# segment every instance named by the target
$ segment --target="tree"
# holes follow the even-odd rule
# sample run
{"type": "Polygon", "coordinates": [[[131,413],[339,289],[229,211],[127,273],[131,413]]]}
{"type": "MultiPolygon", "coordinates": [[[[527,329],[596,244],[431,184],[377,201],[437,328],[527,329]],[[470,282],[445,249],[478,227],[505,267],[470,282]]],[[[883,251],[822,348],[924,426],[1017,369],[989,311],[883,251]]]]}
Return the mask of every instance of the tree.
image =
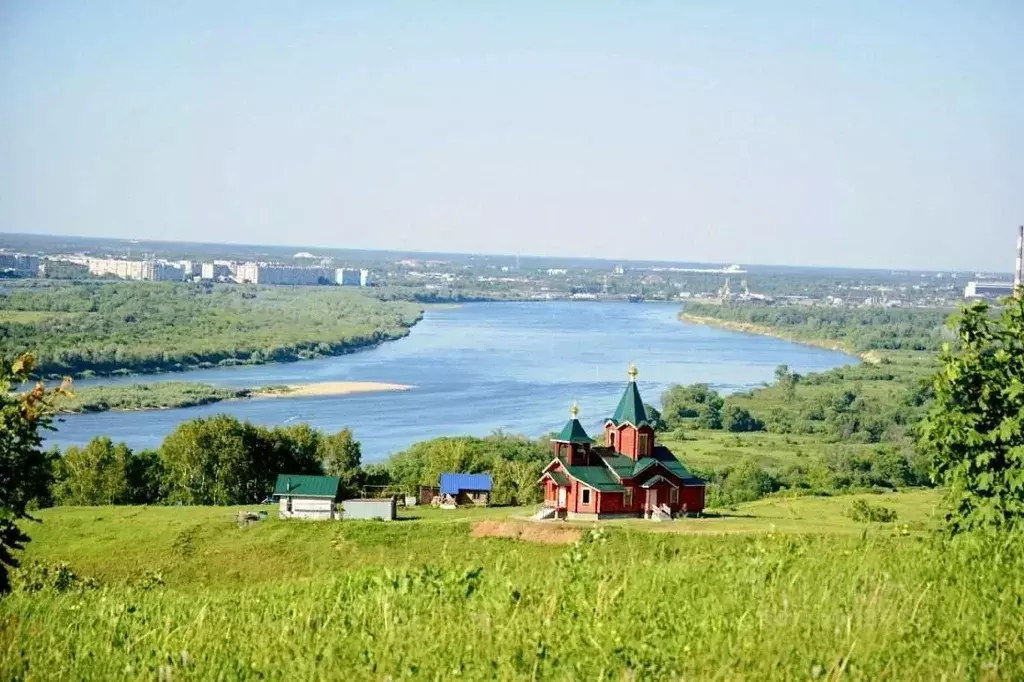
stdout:
{"type": "Polygon", "coordinates": [[[161,461],[157,452],[153,450],[145,450],[133,454],[126,467],[127,495],[129,504],[154,504],[162,501],[163,475],[163,470],[161,461]]]}
{"type": "Polygon", "coordinates": [[[124,442],[114,445],[109,437],[96,437],[83,448],[69,447],[56,464],[56,482],[54,488],[55,500],[62,505],[77,505],[81,506],[125,504],[129,501],[129,488],[126,471],[133,454],[124,442]]]}
{"type": "Polygon", "coordinates": [[[725,409],[722,418],[722,428],[731,432],[751,432],[764,430],[764,423],[760,420],[752,416],[750,412],[744,408],[730,403],[725,409]]]}
{"type": "Polygon", "coordinates": [[[361,481],[361,447],[360,442],[354,439],[352,429],[345,428],[335,434],[322,437],[318,449],[318,457],[326,474],[340,477],[339,494],[343,496],[352,496],[359,492],[359,488],[361,481]]]}
{"type": "Polygon", "coordinates": [[[8,568],[19,565],[14,553],[23,548],[30,538],[18,525],[19,521],[31,518],[28,511],[33,500],[46,496],[52,480],[52,458],[41,449],[41,430],[49,428],[54,409],[53,402],[57,395],[67,393],[67,382],[56,389],[48,389],[40,382],[28,391],[19,395],[11,392],[30,380],[34,365],[33,355],[24,354],[10,362],[0,357],[0,594],[10,589],[8,568]]]}
{"type": "Polygon", "coordinates": [[[992,317],[987,303],[976,303],[961,311],[958,327],[959,348],[955,350],[946,345],[941,355],[941,368],[934,378],[935,400],[920,431],[919,446],[932,457],[934,481],[946,487],[947,525],[952,533],[987,527],[1006,528],[1020,524],[1024,517],[1024,297],[1007,300],[999,318],[992,317]]]}
{"type": "Polygon", "coordinates": [[[668,426],[674,427],[682,424],[682,420],[696,418],[698,427],[708,429],[722,429],[721,412],[724,401],[718,393],[713,390],[706,384],[699,383],[687,386],[673,385],[663,394],[661,400],[663,407],[662,416],[668,426]]]}
{"type": "Polygon", "coordinates": [[[213,417],[185,422],[165,438],[159,450],[160,458],[164,469],[169,501],[190,504],[240,504],[255,501],[259,494],[256,489],[260,482],[253,479],[248,452],[252,444],[246,442],[247,428],[236,419],[225,414],[213,417]]]}
{"type": "Polygon", "coordinates": [[[796,386],[801,380],[801,375],[791,371],[787,364],[782,364],[777,366],[774,372],[775,383],[782,389],[786,400],[791,402],[796,396],[796,386]]]}
{"type": "Polygon", "coordinates": [[[668,426],[662,416],[661,412],[652,405],[645,403],[644,408],[649,422],[656,432],[662,432],[667,430],[668,426]]]}
{"type": "Polygon", "coordinates": [[[63,505],[80,505],[151,504],[160,501],[162,470],[156,451],[133,452],[125,443],[114,444],[109,437],[96,437],[83,448],[69,447],[61,457],[59,452],[55,464],[55,483],[53,489],[55,503],[63,505]]]}
{"type": "Polygon", "coordinates": [[[320,433],[306,425],[270,429],[243,422],[227,414],[185,422],[166,437],[159,450],[168,501],[178,501],[188,504],[211,504],[220,505],[253,503],[262,500],[272,489],[277,475],[281,473],[323,474],[318,455],[321,439],[320,433]]]}

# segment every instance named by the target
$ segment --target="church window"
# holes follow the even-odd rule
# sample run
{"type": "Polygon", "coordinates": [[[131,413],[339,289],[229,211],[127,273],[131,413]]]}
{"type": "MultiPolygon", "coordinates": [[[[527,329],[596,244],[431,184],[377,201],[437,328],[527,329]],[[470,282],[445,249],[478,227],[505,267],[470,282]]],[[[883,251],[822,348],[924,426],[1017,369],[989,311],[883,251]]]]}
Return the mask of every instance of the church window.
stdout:
{"type": "Polygon", "coordinates": [[[679,496],[679,492],[678,488],[670,488],[669,500],[671,505],[675,505],[678,504],[679,496]]]}
{"type": "Polygon", "coordinates": [[[582,504],[586,505],[590,503],[590,489],[583,489],[582,494],[582,504]]]}
{"type": "Polygon", "coordinates": [[[624,494],[623,501],[624,507],[628,508],[632,506],[633,502],[633,492],[632,488],[624,488],[624,494]]]}
{"type": "Polygon", "coordinates": [[[643,433],[639,433],[638,450],[638,454],[642,457],[650,456],[650,439],[649,434],[643,433]]]}

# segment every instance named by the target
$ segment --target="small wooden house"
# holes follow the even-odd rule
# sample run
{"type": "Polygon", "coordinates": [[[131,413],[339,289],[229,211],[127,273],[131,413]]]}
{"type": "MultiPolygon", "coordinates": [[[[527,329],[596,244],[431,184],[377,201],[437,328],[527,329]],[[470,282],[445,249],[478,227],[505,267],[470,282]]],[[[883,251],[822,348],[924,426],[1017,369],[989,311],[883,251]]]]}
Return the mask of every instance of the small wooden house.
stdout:
{"type": "Polygon", "coordinates": [[[440,493],[442,500],[449,499],[457,505],[473,505],[484,506],[489,503],[489,497],[492,490],[492,480],[490,474],[442,473],[440,477],[440,493]]]}
{"type": "Polygon", "coordinates": [[[273,496],[279,497],[280,518],[333,519],[338,518],[335,508],[339,487],[339,478],[335,476],[325,476],[278,474],[273,496]]]}

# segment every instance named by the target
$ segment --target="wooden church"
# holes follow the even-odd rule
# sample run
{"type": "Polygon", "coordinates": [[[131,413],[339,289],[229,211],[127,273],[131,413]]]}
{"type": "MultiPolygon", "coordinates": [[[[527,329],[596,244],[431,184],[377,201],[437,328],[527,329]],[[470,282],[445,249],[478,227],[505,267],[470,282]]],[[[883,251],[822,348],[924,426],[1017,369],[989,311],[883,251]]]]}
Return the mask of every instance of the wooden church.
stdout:
{"type": "Polygon", "coordinates": [[[573,406],[570,419],[552,442],[555,457],[545,469],[539,483],[544,486],[546,515],[570,519],[589,519],[639,517],[662,521],[680,513],[701,513],[705,505],[705,482],[688,471],[669,449],[657,444],[653,425],[649,422],[636,383],[637,369],[632,365],[629,369],[629,381],[614,413],[604,424],[603,446],[595,445],[578,420],[578,409],[573,406]]]}

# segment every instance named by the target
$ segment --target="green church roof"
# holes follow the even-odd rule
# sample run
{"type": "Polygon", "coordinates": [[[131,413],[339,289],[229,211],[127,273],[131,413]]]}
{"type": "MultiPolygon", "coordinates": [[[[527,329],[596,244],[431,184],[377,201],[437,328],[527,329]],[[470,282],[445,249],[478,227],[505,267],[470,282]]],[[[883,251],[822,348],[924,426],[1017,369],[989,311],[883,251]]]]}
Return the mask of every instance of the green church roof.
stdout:
{"type": "Polygon", "coordinates": [[[567,422],[559,434],[553,440],[560,442],[577,443],[591,443],[592,440],[578,420],[574,417],[567,422]]]}
{"type": "Polygon", "coordinates": [[[545,473],[545,476],[550,478],[556,485],[561,486],[567,486],[569,482],[567,477],[563,473],[556,471],[549,471],[545,473]]]}
{"type": "Polygon", "coordinates": [[[614,413],[610,420],[617,425],[627,422],[637,427],[648,424],[648,420],[644,406],[635,382],[636,371],[635,367],[630,367],[630,379],[614,413]]]}
{"type": "Polygon", "coordinates": [[[596,490],[607,492],[619,492],[624,488],[614,474],[604,466],[569,466],[564,460],[559,459],[565,472],[573,478],[596,490]]]}

